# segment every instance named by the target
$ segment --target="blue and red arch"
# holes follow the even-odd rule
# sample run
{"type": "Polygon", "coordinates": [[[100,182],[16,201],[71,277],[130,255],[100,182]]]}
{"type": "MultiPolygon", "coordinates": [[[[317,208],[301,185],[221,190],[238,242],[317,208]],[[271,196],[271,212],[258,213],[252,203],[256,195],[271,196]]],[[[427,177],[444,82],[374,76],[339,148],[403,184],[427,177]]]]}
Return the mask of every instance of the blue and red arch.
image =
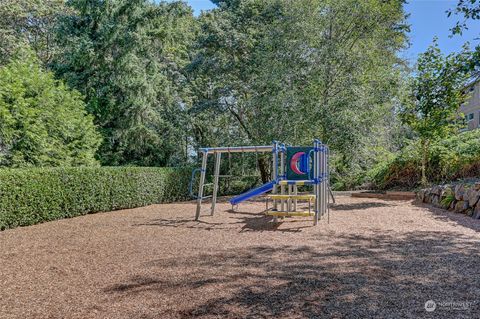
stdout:
{"type": "Polygon", "coordinates": [[[313,160],[310,159],[314,156],[309,156],[309,153],[312,148],[310,147],[287,147],[286,157],[287,165],[286,178],[290,180],[304,180],[308,179],[308,174],[312,164],[313,160]]]}

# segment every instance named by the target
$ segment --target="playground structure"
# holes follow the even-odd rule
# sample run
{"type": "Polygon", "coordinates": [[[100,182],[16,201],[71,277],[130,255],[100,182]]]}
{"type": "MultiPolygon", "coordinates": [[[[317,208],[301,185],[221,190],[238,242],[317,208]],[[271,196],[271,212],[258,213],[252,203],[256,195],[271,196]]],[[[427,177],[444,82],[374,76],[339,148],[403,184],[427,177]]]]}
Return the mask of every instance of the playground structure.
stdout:
{"type": "Polygon", "coordinates": [[[315,226],[325,214],[329,218],[329,147],[316,138],[312,147],[293,147],[274,141],[273,145],[202,148],[198,151],[202,154],[201,168],[193,170],[190,186],[191,191],[196,172],[200,172],[198,195],[194,196],[197,200],[195,220],[199,220],[202,207],[202,200],[212,198],[210,210],[210,214],[214,216],[219,184],[221,159],[223,153],[272,153],[272,168],[271,181],[245,192],[230,199],[233,208],[244,201],[271,191],[271,194],[267,195],[267,205],[265,214],[274,217],[274,222],[281,218],[294,216],[313,217],[315,226]],[[209,155],[214,155],[215,160],[213,176],[213,191],[211,196],[204,196],[204,192],[208,158],[209,155]],[[313,192],[309,194],[298,194],[298,188],[301,184],[313,186],[313,192]],[[298,201],[308,201],[308,211],[297,211],[298,201]],[[268,198],[273,202],[272,208],[268,208],[268,198]],[[313,201],[313,212],[311,207],[313,201]]]}

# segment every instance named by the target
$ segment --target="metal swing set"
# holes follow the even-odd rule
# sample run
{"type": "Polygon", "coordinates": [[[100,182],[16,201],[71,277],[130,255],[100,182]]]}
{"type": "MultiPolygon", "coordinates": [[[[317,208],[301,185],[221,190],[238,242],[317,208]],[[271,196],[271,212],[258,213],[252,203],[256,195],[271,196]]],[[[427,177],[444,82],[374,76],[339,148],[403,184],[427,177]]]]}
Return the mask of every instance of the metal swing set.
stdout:
{"type": "Polygon", "coordinates": [[[230,199],[232,206],[237,206],[242,202],[260,195],[270,192],[267,196],[265,215],[273,216],[275,221],[281,218],[296,216],[307,217],[313,217],[314,225],[318,224],[319,220],[325,215],[329,218],[329,206],[330,196],[334,199],[329,187],[329,147],[316,138],[312,147],[293,147],[274,141],[273,145],[202,148],[199,151],[202,157],[201,168],[193,169],[190,185],[190,192],[197,200],[195,219],[199,221],[203,199],[212,198],[210,210],[210,215],[214,215],[219,187],[219,178],[224,177],[231,178],[233,175],[220,175],[220,169],[222,154],[229,153],[229,165],[231,174],[231,153],[256,153],[257,171],[258,173],[258,153],[272,153],[272,168],[271,181],[245,192],[230,199]],[[213,184],[213,191],[211,196],[204,196],[205,186],[210,185],[205,183],[209,155],[214,155],[213,184]],[[308,194],[298,194],[298,186],[312,185],[313,192],[308,194]],[[200,173],[198,195],[193,195],[193,185],[196,173],[200,173]],[[308,211],[297,211],[298,201],[308,201],[308,211]],[[272,200],[273,204],[271,208],[268,207],[268,199],[272,200]]]}
{"type": "MultiPolygon", "coordinates": [[[[242,154],[241,162],[240,167],[241,165],[241,170],[240,175],[235,175],[233,171],[234,171],[232,167],[232,153],[227,151],[228,155],[228,172],[230,172],[226,175],[219,175],[219,178],[225,178],[226,182],[226,184],[227,192],[231,190],[231,185],[232,181],[241,179],[250,178],[258,178],[259,176],[258,153],[259,152],[255,152],[255,162],[256,164],[254,173],[248,172],[245,171],[245,154],[244,152],[240,153],[242,154]]],[[[207,185],[209,184],[204,184],[207,185]]]]}

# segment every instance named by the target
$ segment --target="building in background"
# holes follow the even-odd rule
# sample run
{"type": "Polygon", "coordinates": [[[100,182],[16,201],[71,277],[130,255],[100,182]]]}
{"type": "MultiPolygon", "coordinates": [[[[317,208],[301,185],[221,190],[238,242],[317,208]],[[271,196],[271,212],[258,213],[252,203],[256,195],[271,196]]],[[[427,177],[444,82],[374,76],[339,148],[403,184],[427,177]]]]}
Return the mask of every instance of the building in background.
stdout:
{"type": "Polygon", "coordinates": [[[477,79],[471,82],[466,88],[467,92],[466,93],[470,95],[466,103],[461,106],[460,111],[465,115],[466,125],[466,130],[471,130],[476,129],[480,127],[480,78],[477,79]]]}

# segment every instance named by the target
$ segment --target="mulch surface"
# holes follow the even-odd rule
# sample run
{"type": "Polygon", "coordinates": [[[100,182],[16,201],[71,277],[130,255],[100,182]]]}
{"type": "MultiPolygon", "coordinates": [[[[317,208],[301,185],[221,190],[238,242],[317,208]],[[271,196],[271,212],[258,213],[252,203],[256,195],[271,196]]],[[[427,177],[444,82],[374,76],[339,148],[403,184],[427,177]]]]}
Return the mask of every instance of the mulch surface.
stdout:
{"type": "Polygon", "coordinates": [[[0,232],[0,318],[11,318],[292,318],[478,318],[480,314],[480,222],[464,216],[404,201],[384,201],[379,199],[339,197],[331,212],[330,224],[324,219],[314,228],[312,221],[299,218],[276,224],[262,214],[263,203],[253,202],[242,205],[233,213],[227,203],[219,203],[216,216],[203,215],[200,222],[193,221],[195,206],[193,202],[150,206],[142,208],[95,214],[0,232]],[[425,302],[432,299],[436,304],[435,311],[425,311],[425,302]]]}

